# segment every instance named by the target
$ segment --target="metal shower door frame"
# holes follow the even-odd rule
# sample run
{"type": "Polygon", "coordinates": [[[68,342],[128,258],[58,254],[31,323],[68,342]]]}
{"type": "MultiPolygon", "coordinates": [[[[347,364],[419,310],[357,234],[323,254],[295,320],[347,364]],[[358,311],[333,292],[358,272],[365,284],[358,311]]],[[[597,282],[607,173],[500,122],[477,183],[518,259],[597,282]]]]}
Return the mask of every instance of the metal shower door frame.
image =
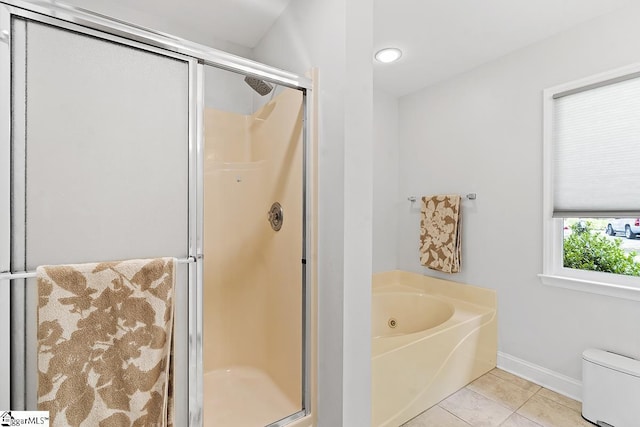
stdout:
{"type": "MultiPolygon", "coordinates": [[[[0,12],[0,22],[6,25],[12,25],[23,20],[36,22],[131,47],[183,61],[188,65],[188,106],[188,162],[188,195],[189,211],[188,241],[184,244],[189,256],[197,260],[201,252],[197,250],[197,219],[196,215],[197,175],[197,128],[199,121],[197,114],[197,83],[195,79],[197,60],[189,56],[159,48],[94,29],[75,21],[61,20],[55,13],[49,14],[38,13],[2,2],[0,12]]],[[[2,134],[0,142],[1,162],[8,165],[0,179],[0,200],[17,199],[10,194],[15,186],[11,181],[17,177],[18,188],[23,192],[24,165],[14,164],[12,158],[16,158],[16,146],[20,151],[26,142],[15,140],[22,132],[15,132],[15,127],[22,129],[21,120],[13,120],[11,108],[14,102],[19,106],[19,113],[24,113],[24,102],[19,99],[13,100],[15,87],[26,84],[25,80],[11,75],[12,59],[10,49],[13,44],[14,28],[3,26],[0,30],[9,32],[3,40],[1,84],[3,88],[7,87],[7,96],[1,97],[10,105],[8,110],[2,109],[1,127],[10,131],[2,134]]],[[[27,409],[28,398],[33,396],[26,382],[26,351],[24,340],[20,339],[18,347],[12,351],[13,357],[8,367],[10,380],[6,381],[10,398],[6,403],[6,408],[18,410],[27,409]]],[[[13,304],[12,310],[13,318],[1,323],[10,326],[9,333],[25,332],[27,328],[24,307],[27,300],[24,292],[26,283],[23,279],[10,281],[0,280],[1,292],[8,295],[7,301],[13,304]]],[[[12,230],[12,221],[24,223],[25,217],[11,219],[11,204],[7,203],[1,213],[2,221],[0,240],[7,243],[3,246],[0,261],[0,271],[24,270],[26,265],[11,265],[12,251],[12,240],[25,238],[23,225],[12,230]]],[[[198,272],[197,263],[188,264],[189,298],[189,311],[196,311],[197,307],[192,304],[195,298],[191,291],[195,292],[198,272]]],[[[196,387],[198,379],[189,366],[191,377],[185,387],[196,387]]],[[[189,418],[197,420],[199,412],[195,407],[189,409],[189,418]]],[[[6,370],[8,366],[2,365],[0,369],[6,370]]],[[[190,343],[198,341],[190,337],[190,343]]],[[[11,338],[10,343],[17,341],[11,338]]],[[[182,254],[168,254],[178,256],[182,254]]],[[[190,398],[189,405],[193,404],[190,398]]]]}
{"type": "MultiPolygon", "coordinates": [[[[2,3],[0,9],[0,201],[0,252],[0,271],[10,271],[11,237],[11,207],[10,202],[11,194],[11,61],[10,39],[8,30],[10,26],[10,14],[8,8],[2,3]]],[[[9,283],[0,283],[0,335],[10,339],[5,339],[5,350],[0,353],[0,376],[4,377],[5,381],[0,382],[0,403],[8,404],[10,400],[10,377],[11,373],[10,348],[11,343],[10,334],[10,292],[9,283]]]]}
{"type": "MultiPolygon", "coordinates": [[[[312,260],[309,256],[312,252],[312,179],[310,172],[313,165],[309,122],[312,104],[309,94],[312,84],[310,79],[211,48],[73,7],[45,1],[0,0],[0,201],[11,201],[11,128],[12,124],[11,97],[11,16],[14,15],[109,40],[187,61],[189,65],[189,134],[188,256],[195,257],[196,262],[188,265],[188,312],[189,343],[188,355],[189,425],[193,427],[201,426],[203,413],[202,360],[203,233],[204,217],[204,64],[273,82],[279,85],[302,91],[304,107],[303,128],[303,213],[302,269],[303,307],[303,394],[302,410],[270,426],[280,427],[311,414],[312,338],[312,260]]],[[[11,272],[11,205],[7,202],[0,204],[0,272],[11,272]]],[[[0,398],[0,404],[9,403],[11,376],[19,378],[25,368],[13,366],[9,359],[9,351],[0,352],[0,398]]],[[[0,337],[10,335],[10,281],[0,280],[0,337]]]]}

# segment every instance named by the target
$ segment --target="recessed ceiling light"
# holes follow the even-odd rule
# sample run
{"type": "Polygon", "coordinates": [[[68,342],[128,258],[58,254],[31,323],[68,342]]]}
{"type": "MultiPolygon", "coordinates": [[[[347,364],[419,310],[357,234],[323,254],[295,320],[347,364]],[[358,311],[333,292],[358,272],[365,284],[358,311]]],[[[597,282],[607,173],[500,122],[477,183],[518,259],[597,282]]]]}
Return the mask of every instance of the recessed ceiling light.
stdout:
{"type": "Polygon", "coordinates": [[[398,60],[402,55],[402,51],[397,48],[385,48],[378,51],[375,55],[376,60],[383,63],[390,63],[398,60]]]}

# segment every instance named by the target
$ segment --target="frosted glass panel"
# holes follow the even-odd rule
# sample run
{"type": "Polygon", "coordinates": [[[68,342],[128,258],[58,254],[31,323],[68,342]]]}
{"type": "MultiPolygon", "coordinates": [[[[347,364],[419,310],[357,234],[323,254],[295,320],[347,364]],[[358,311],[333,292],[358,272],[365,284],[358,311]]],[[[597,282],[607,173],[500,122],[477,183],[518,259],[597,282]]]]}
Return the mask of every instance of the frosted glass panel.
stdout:
{"type": "Polygon", "coordinates": [[[640,212],[640,197],[635,189],[640,179],[640,168],[637,163],[640,156],[640,78],[629,80],[581,92],[556,99],[554,116],[554,211],[556,216],[622,216],[640,212]]]}
{"type": "Polygon", "coordinates": [[[115,43],[36,23],[27,23],[26,167],[26,252],[27,268],[32,269],[39,265],[161,256],[186,256],[188,241],[188,63],[115,43]]]}
{"type": "MultiPolygon", "coordinates": [[[[12,265],[14,270],[32,270],[39,265],[167,256],[184,257],[188,256],[189,132],[189,62],[74,32],[17,18],[13,22],[13,56],[12,215],[12,265]]],[[[36,287],[33,279],[23,287],[12,284],[12,325],[26,340],[14,346],[15,372],[24,372],[24,377],[12,382],[12,401],[19,407],[35,409],[37,384],[36,345],[36,287]]],[[[187,396],[187,268],[181,264],[177,269],[176,312],[176,392],[178,396],[187,396]]],[[[186,420],[187,397],[176,400],[176,420],[186,420]]]]}

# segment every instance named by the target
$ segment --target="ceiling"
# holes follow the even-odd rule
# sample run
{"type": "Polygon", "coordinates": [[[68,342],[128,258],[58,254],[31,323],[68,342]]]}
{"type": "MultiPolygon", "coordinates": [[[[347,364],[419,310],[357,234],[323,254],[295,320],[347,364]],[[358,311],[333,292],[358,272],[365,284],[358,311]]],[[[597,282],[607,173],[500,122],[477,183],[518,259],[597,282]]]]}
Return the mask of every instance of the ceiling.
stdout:
{"type": "MultiPolygon", "coordinates": [[[[381,64],[374,61],[374,85],[398,97],[432,84],[450,76],[461,73],[598,16],[633,3],[638,0],[374,0],[374,49],[395,46],[403,49],[404,55],[397,63],[381,64]]],[[[64,0],[64,2],[235,53],[247,57],[291,1],[289,0],[64,0]]]]}
{"type": "Polygon", "coordinates": [[[403,56],[398,62],[390,64],[374,63],[375,86],[395,95],[401,96],[430,85],[452,75],[458,74],[519,49],[576,25],[634,2],[634,0],[374,0],[374,51],[391,45],[403,49],[403,56]]]}

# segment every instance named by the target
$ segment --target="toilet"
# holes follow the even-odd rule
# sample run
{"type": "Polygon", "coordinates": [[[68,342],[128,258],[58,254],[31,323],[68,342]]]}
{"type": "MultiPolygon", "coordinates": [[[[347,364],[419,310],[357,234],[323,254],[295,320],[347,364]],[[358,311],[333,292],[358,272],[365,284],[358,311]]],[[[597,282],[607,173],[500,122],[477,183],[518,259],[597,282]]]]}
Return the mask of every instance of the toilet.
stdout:
{"type": "Polygon", "coordinates": [[[583,363],[582,414],[585,419],[597,425],[604,427],[640,427],[640,360],[633,359],[622,355],[597,349],[588,349],[583,352],[583,363]]]}

